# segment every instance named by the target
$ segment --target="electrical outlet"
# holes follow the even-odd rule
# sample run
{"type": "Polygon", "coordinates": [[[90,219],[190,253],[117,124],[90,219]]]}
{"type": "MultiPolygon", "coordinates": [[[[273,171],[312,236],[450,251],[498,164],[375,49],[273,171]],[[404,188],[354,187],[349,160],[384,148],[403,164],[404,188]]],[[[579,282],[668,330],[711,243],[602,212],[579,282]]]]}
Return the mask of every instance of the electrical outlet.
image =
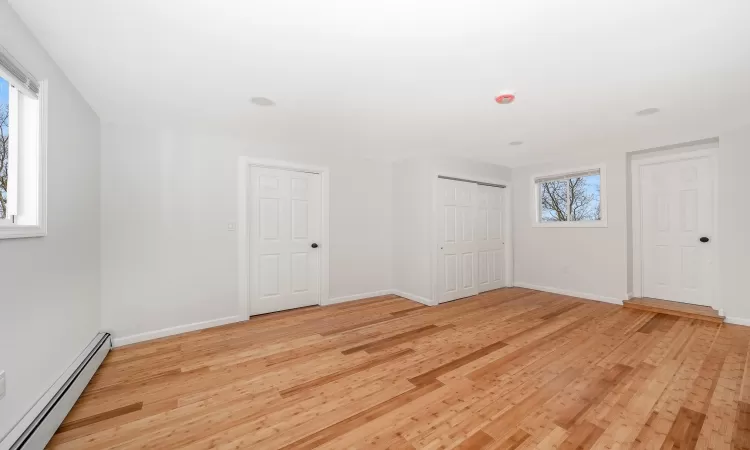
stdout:
{"type": "Polygon", "coordinates": [[[5,373],[4,371],[0,371],[0,399],[2,399],[5,395],[6,388],[5,379],[5,373]]]}

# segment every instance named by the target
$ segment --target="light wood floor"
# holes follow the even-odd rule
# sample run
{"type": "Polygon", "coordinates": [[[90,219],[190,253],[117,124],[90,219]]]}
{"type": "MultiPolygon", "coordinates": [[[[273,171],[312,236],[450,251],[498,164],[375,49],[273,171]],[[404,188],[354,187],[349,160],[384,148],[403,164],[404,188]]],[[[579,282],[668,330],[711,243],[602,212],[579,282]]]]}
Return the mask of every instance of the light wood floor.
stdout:
{"type": "Polygon", "coordinates": [[[750,449],[750,377],[747,372],[750,328],[682,318],[513,287],[430,308],[393,296],[267,315],[245,322],[113,350],[49,446],[55,448],[220,448],[225,449],[323,448],[602,449],[634,448],[653,449],[750,449]]]}

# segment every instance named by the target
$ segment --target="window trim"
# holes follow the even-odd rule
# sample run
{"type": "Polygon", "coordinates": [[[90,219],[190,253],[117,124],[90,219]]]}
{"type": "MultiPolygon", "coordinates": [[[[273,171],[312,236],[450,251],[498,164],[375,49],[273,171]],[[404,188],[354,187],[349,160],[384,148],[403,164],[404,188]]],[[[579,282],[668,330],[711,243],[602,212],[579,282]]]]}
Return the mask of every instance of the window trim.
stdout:
{"type": "Polygon", "coordinates": [[[531,213],[532,227],[545,228],[604,228],[608,227],[606,177],[606,164],[602,164],[580,167],[572,169],[550,171],[533,175],[530,180],[531,192],[531,213]],[[591,220],[587,221],[568,221],[546,222],[541,222],[541,205],[540,190],[536,181],[538,178],[555,178],[566,179],[578,173],[595,171],[598,170],[600,175],[600,205],[601,219],[595,221],[591,220]]]}
{"type": "MultiPolygon", "coordinates": [[[[39,109],[39,132],[37,149],[38,155],[37,179],[38,187],[38,192],[36,205],[37,209],[37,224],[31,225],[7,224],[0,220],[0,240],[7,239],[38,237],[47,236],[47,142],[48,82],[45,80],[40,82],[40,91],[38,95],[39,109]]],[[[0,67],[0,73],[5,79],[5,73],[0,67]]]]}

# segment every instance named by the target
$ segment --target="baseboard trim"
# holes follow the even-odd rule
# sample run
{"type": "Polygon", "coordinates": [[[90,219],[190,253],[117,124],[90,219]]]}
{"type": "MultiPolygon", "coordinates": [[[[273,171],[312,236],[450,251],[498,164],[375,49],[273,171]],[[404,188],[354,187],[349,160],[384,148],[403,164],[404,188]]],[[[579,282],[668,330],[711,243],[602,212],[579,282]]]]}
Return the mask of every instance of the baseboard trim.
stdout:
{"type": "Polygon", "coordinates": [[[240,316],[231,316],[222,318],[188,324],[147,332],[121,337],[116,337],[112,339],[113,347],[117,347],[155,339],[184,333],[219,326],[237,322],[248,319],[240,316]]]}
{"type": "Polygon", "coordinates": [[[746,318],[738,317],[725,317],[725,323],[732,324],[747,326],[750,326],[750,319],[746,318]]]}
{"type": "Polygon", "coordinates": [[[383,290],[346,296],[337,297],[328,299],[321,302],[321,306],[324,306],[353,301],[386,295],[393,294],[393,290],[387,289],[388,290],[383,290]]]}
{"type": "Polygon", "coordinates": [[[74,361],[10,431],[0,441],[0,449],[23,450],[44,448],[72,408],[108,353],[111,347],[111,337],[109,333],[98,333],[74,361]]]}
{"type": "Polygon", "coordinates": [[[524,282],[514,282],[514,286],[541,291],[564,295],[586,299],[621,305],[622,305],[624,300],[613,297],[603,296],[595,294],[579,292],[562,289],[546,286],[537,285],[524,282]]]}
{"type": "Polygon", "coordinates": [[[391,293],[398,296],[429,306],[436,306],[438,302],[434,302],[430,299],[413,294],[397,290],[392,290],[391,293]]]}

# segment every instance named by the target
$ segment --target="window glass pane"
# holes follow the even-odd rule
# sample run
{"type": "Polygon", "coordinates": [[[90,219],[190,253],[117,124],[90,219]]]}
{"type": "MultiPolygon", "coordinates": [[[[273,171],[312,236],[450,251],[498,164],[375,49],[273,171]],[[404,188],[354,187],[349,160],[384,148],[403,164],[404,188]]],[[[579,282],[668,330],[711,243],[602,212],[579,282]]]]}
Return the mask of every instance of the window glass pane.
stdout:
{"type": "Polygon", "coordinates": [[[546,222],[568,221],[568,204],[567,199],[568,185],[568,180],[557,180],[553,181],[543,182],[538,184],[540,191],[540,222],[546,222]]]}
{"type": "Polygon", "coordinates": [[[4,79],[0,77],[0,219],[6,219],[6,208],[8,180],[9,134],[9,83],[4,79]]]}
{"type": "Polygon", "coordinates": [[[600,182],[601,176],[597,174],[587,176],[572,178],[568,181],[570,185],[571,200],[570,205],[570,216],[572,221],[590,221],[601,220],[600,203],[600,182]]]}

